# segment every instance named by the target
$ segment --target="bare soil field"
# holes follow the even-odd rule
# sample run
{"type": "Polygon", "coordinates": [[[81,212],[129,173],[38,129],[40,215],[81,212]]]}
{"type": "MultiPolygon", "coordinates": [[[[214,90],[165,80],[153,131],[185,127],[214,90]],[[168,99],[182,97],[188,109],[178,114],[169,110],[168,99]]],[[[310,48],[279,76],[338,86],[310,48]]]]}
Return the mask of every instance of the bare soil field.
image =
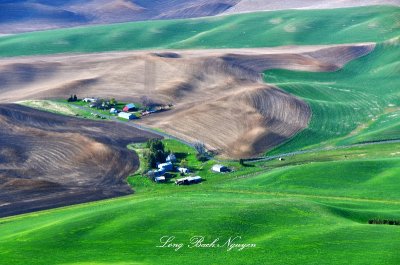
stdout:
{"type": "Polygon", "coordinates": [[[64,98],[74,93],[80,96],[112,97],[124,101],[140,101],[142,96],[147,96],[160,103],[174,104],[173,110],[143,118],[139,123],[162,130],[187,141],[201,141],[224,157],[243,158],[255,156],[283,142],[307,126],[311,115],[310,109],[306,103],[274,87],[263,82],[262,71],[273,68],[291,69],[311,71],[335,71],[352,59],[365,55],[374,49],[373,43],[350,45],[286,47],[255,49],[201,50],[161,51],[144,51],[94,54],[60,55],[4,59],[0,60],[0,81],[3,85],[0,89],[0,102],[12,102],[29,99],[41,99],[64,98]]]}
{"type": "Polygon", "coordinates": [[[2,12],[0,18],[0,33],[14,33],[59,28],[71,27],[94,24],[101,24],[159,19],[186,18],[208,16],[212,16],[221,13],[235,5],[239,0],[166,0],[162,1],[134,0],[92,0],[88,1],[74,0],[61,1],[39,0],[30,1],[26,0],[20,1],[4,1],[0,2],[0,9],[2,12]]]}
{"type": "Polygon", "coordinates": [[[0,217],[80,203],[131,194],[131,190],[125,179],[129,174],[138,168],[138,158],[136,154],[125,147],[128,143],[145,141],[150,138],[158,138],[150,133],[141,131],[124,125],[111,122],[99,122],[68,117],[40,111],[14,104],[0,104],[0,217]]]}

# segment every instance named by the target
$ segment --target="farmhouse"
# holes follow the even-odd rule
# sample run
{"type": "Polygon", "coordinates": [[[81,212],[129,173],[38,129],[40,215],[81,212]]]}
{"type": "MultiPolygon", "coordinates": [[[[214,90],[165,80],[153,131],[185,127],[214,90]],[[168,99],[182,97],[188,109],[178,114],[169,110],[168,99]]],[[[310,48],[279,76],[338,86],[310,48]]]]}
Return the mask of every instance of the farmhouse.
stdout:
{"type": "Polygon", "coordinates": [[[200,183],[202,180],[203,179],[199,176],[194,176],[196,177],[188,177],[177,179],[175,180],[175,184],[178,185],[188,185],[200,183]]]}
{"type": "Polygon", "coordinates": [[[173,170],[173,164],[170,162],[166,162],[168,163],[162,163],[158,165],[158,168],[161,169],[166,169],[164,170],[169,171],[173,170]]]}
{"type": "Polygon", "coordinates": [[[129,120],[132,120],[138,118],[133,114],[132,114],[124,112],[120,112],[119,114],[118,112],[118,117],[129,120]]]}
{"type": "Polygon", "coordinates": [[[181,174],[185,174],[189,173],[189,169],[188,168],[180,167],[178,168],[178,172],[183,173],[181,174]]]}
{"type": "Polygon", "coordinates": [[[212,167],[212,171],[221,173],[226,172],[230,171],[229,170],[227,167],[222,165],[217,164],[212,167]]]}
{"type": "Polygon", "coordinates": [[[177,160],[175,155],[171,153],[171,154],[168,155],[166,159],[166,162],[175,162],[177,160]]]}
{"type": "Polygon", "coordinates": [[[131,103],[130,103],[126,105],[125,105],[123,109],[124,112],[133,111],[137,109],[135,104],[131,103]]]}

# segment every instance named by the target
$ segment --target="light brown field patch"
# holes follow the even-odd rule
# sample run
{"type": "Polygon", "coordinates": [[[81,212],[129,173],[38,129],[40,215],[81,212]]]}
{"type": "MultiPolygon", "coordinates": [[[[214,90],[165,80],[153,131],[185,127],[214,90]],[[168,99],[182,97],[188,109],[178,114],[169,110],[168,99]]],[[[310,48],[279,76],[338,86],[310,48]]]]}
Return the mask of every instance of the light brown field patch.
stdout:
{"type": "Polygon", "coordinates": [[[0,101],[6,102],[33,99],[65,98],[72,94],[77,94],[80,98],[89,96],[115,98],[121,101],[140,101],[142,96],[147,96],[160,103],[170,103],[174,105],[173,110],[154,115],[150,115],[137,122],[144,125],[161,129],[173,135],[192,142],[204,141],[209,149],[216,150],[222,156],[233,158],[244,158],[258,155],[288,139],[307,126],[312,112],[306,103],[270,85],[264,83],[262,71],[275,68],[308,71],[335,71],[351,60],[369,53],[375,47],[372,43],[350,45],[286,47],[251,49],[177,50],[121,52],[94,54],[60,55],[5,59],[0,60],[0,81],[5,84],[0,92],[0,101]]]}

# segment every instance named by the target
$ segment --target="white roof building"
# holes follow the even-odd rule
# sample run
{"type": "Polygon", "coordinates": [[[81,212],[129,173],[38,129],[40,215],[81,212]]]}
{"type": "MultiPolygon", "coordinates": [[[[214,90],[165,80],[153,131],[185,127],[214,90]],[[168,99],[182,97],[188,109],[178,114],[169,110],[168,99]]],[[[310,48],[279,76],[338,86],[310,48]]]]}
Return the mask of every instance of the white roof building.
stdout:
{"type": "Polygon", "coordinates": [[[212,171],[217,172],[227,172],[228,170],[228,168],[227,167],[222,165],[217,164],[212,167],[212,171]]]}
{"type": "Polygon", "coordinates": [[[156,177],[154,178],[156,182],[164,182],[166,180],[165,176],[159,176],[161,177],[156,177]]]}
{"type": "Polygon", "coordinates": [[[173,164],[170,162],[166,162],[168,163],[162,163],[158,165],[159,170],[160,169],[171,170],[173,169],[173,164]]]}
{"type": "Polygon", "coordinates": [[[120,112],[119,114],[118,112],[118,117],[125,119],[132,120],[132,119],[136,119],[136,116],[132,114],[124,112],[120,112]]]}
{"type": "Polygon", "coordinates": [[[171,154],[168,155],[166,159],[167,162],[175,162],[177,160],[175,155],[171,153],[171,154]]]}
{"type": "Polygon", "coordinates": [[[189,173],[189,169],[187,168],[179,167],[178,170],[178,172],[185,174],[189,173]]]}

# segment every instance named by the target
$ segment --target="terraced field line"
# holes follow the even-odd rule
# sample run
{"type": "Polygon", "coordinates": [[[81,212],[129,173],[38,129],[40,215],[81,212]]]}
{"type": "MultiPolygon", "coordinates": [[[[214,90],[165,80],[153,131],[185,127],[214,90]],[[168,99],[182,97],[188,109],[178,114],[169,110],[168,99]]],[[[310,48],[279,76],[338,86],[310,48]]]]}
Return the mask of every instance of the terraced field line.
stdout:
{"type": "Polygon", "coordinates": [[[291,197],[310,198],[335,200],[365,202],[379,203],[392,204],[400,205],[400,201],[382,200],[377,199],[357,198],[350,197],[332,196],[315,195],[301,194],[291,193],[277,192],[273,192],[263,191],[265,192],[257,191],[233,190],[227,190],[222,188],[218,191],[229,193],[251,194],[256,195],[263,195],[291,197]]]}
{"type": "Polygon", "coordinates": [[[283,157],[287,157],[296,155],[312,153],[324,151],[332,151],[337,150],[346,149],[354,147],[359,147],[371,145],[389,144],[394,143],[400,143],[400,140],[384,140],[380,141],[371,142],[356,144],[334,147],[318,148],[314,149],[297,151],[288,153],[285,153],[277,155],[265,157],[260,157],[251,159],[247,159],[244,161],[251,163],[257,162],[268,161],[276,159],[283,157]]]}

